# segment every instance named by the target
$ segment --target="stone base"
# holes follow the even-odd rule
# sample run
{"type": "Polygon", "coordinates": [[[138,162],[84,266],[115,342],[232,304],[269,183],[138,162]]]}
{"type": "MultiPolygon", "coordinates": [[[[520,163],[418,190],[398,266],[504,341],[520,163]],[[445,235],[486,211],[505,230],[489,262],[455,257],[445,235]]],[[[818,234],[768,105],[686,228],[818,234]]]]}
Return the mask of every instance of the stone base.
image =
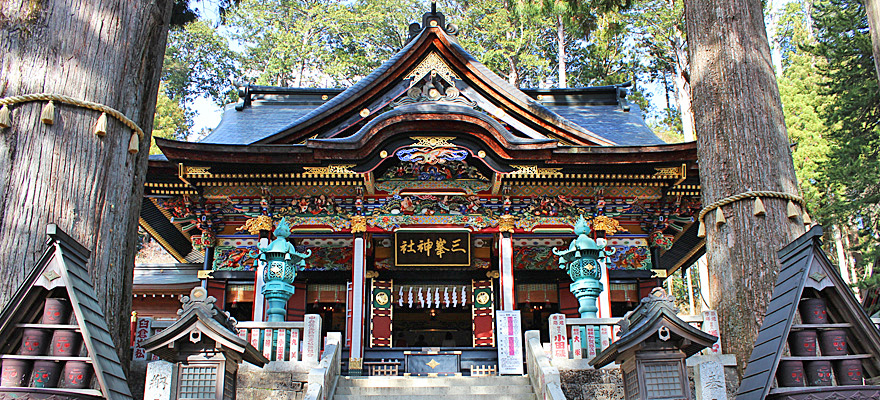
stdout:
{"type": "MultiPolygon", "coordinates": [[[[563,391],[567,400],[624,400],[624,389],[620,369],[616,367],[597,369],[566,369],[560,368],[560,375],[563,391]]],[[[735,366],[725,366],[724,371],[726,385],[727,399],[735,399],[739,384],[735,366]]],[[[687,367],[691,393],[691,399],[695,396],[694,367],[687,367]]]]}
{"type": "Polygon", "coordinates": [[[303,398],[307,388],[308,373],[312,366],[301,362],[269,362],[263,369],[244,362],[239,368],[236,389],[236,400],[299,400],[303,398]]]}

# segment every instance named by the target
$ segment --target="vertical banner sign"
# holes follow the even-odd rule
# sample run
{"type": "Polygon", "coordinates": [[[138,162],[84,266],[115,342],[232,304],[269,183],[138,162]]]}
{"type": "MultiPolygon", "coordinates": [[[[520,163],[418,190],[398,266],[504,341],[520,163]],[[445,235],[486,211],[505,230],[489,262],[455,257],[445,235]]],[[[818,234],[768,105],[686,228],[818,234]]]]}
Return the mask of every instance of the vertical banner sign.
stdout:
{"type": "Polygon", "coordinates": [[[238,336],[246,341],[247,341],[247,330],[245,329],[238,329],[238,336]]]}
{"type": "Polygon", "coordinates": [[[276,361],[285,361],[285,348],[286,344],[287,330],[283,328],[278,330],[278,338],[276,344],[276,361]]]}
{"type": "Polygon", "coordinates": [[[288,361],[298,361],[299,353],[299,329],[291,329],[290,345],[289,356],[288,361]]]}
{"type": "Polygon", "coordinates": [[[568,359],[567,340],[565,318],[565,314],[550,314],[549,331],[552,347],[551,357],[554,359],[568,359]]]}
{"type": "Polygon", "coordinates": [[[497,324],[497,344],[499,375],[510,374],[523,375],[523,364],[521,318],[520,310],[508,311],[499,311],[496,312],[497,324]]]}
{"type": "Polygon", "coordinates": [[[352,282],[348,281],[346,287],[346,302],[345,317],[346,321],[345,342],[345,347],[350,347],[351,343],[352,335],[353,311],[352,305],[353,303],[353,291],[352,282]]]}
{"type": "Polygon", "coordinates": [[[495,346],[494,324],[495,320],[494,305],[494,297],[493,284],[491,280],[472,280],[472,300],[473,340],[474,347],[490,347],[495,346]]]}
{"type": "Polygon", "coordinates": [[[372,289],[371,292],[372,301],[370,325],[370,347],[391,347],[392,343],[393,297],[393,281],[379,281],[373,280],[371,284],[372,289]]]}
{"type": "Polygon", "coordinates": [[[583,327],[579,326],[573,326],[572,329],[572,347],[572,359],[583,359],[583,327]]]}
{"type": "Polygon", "coordinates": [[[302,359],[304,362],[317,363],[321,345],[321,316],[314,314],[307,314],[305,317],[305,326],[303,342],[303,352],[302,359]]]}
{"type": "Polygon", "coordinates": [[[706,354],[718,355],[722,354],[718,318],[716,310],[708,310],[702,312],[703,319],[702,330],[719,338],[712,347],[706,349],[706,354]]]}
{"type": "Polygon", "coordinates": [[[250,341],[251,345],[255,348],[259,348],[259,344],[260,330],[258,329],[252,329],[251,332],[251,337],[250,341]]]}
{"type": "Polygon", "coordinates": [[[273,329],[264,329],[263,334],[263,350],[262,352],[265,357],[271,361],[272,359],[272,349],[273,329]]]}
{"type": "Polygon", "coordinates": [[[136,326],[134,346],[133,357],[136,360],[144,360],[147,358],[145,349],[140,344],[150,336],[150,333],[152,318],[147,317],[143,318],[138,318],[136,322],[136,326]]]}
{"type": "Polygon", "coordinates": [[[585,327],[586,335],[586,346],[588,359],[593,359],[597,355],[596,342],[596,327],[588,325],[585,327]]]}
{"type": "Polygon", "coordinates": [[[600,325],[600,352],[610,346],[611,342],[611,326],[607,325],[600,325]]]}

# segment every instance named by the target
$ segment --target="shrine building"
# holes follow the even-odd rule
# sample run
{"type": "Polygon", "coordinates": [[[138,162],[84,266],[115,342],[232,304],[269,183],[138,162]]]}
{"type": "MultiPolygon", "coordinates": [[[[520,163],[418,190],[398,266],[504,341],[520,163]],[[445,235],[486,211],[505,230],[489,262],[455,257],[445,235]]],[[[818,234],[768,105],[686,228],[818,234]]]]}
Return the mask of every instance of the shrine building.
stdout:
{"type": "Polygon", "coordinates": [[[700,209],[696,143],[665,144],[646,124],[639,108],[627,101],[627,85],[561,89],[522,89],[512,86],[466,52],[456,40],[457,28],[432,11],[411,27],[408,44],[375,71],[346,90],[251,86],[241,89],[241,102],[226,107],[219,126],[198,143],[155,139],[163,155],[150,157],[140,223],[180,264],[136,268],[133,309],[141,316],[173,317],[180,304],[177,297],[200,284],[238,321],[265,321],[269,312],[264,295],[260,247],[274,241],[279,224],[289,226],[288,242],[305,257],[292,282],[295,290],[283,310],[285,321],[302,321],[305,314],[320,314],[324,332],[343,332],[346,368],[358,369],[364,361],[416,347],[438,347],[466,352],[495,347],[495,310],[521,310],[523,329],[540,330],[546,342],[549,315],[556,312],[578,318],[578,303],[569,288],[572,282],[553,250],[564,250],[575,237],[573,226],[580,216],[588,222],[591,235],[608,253],[601,276],[604,289],[598,300],[598,317],[622,317],[670,273],[689,265],[704,252],[693,217],[700,209]]]}

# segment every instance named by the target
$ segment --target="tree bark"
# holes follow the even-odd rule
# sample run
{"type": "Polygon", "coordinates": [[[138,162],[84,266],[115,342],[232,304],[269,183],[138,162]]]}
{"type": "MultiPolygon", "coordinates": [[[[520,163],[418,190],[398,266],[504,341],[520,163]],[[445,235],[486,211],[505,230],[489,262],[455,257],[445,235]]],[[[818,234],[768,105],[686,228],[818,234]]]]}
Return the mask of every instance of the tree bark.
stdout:
{"type": "Polygon", "coordinates": [[[6,304],[45,248],[46,224],[55,223],[90,250],[89,271],[119,355],[127,371],[129,357],[131,294],[134,259],[137,248],[137,229],[159,78],[171,13],[172,0],[141,1],[105,0],[84,2],[80,0],[7,0],[0,3],[0,97],[44,92],[65,95],[110,106],[122,112],[144,130],[146,135],[136,155],[127,152],[131,130],[113,118],[108,118],[108,132],[103,138],[92,132],[100,112],[56,103],[55,123],[48,126],[39,120],[45,101],[11,105],[12,127],[0,130],[0,268],[5,273],[0,288],[0,304],[6,304]]]}
{"type": "Polygon", "coordinates": [[[878,82],[880,82],[880,0],[863,0],[865,4],[868,20],[872,43],[872,48],[876,74],[878,77],[878,82]]]}
{"type": "Polygon", "coordinates": [[[568,87],[567,82],[565,39],[564,21],[563,17],[560,13],[557,17],[557,37],[558,59],[558,79],[559,81],[558,88],[564,88],[568,87]]]}
{"type": "MultiPolygon", "coordinates": [[[[771,61],[760,0],[685,0],[685,7],[691,74],[691,87],[695,116],[703,204],[708,204],[727,197],[751,190],[766,190],[797,194],[798,190],[779,94],[771,61]]],[[[744,200],[722,207],[727,223],[716,227],[714,211],[704,218],[707,230],[706,242],[712,297],[719,315],[724,352],[736,354],[740,375],[750,355],[774,286],[779,267],[776,252],[805,231],[802,218],[788,219],[785,199],[763,199],[767,214],[759,217],[753,216],[753,200],[744,200]]]]}
{"type": "Polygon", "coordinates": [[[688,142],[696,140],[694,124],[694,117],[690,92],[689,73],[689,62],[687,52],[685,48],[684,37],[681,31],[680,27],[676,26],[673,44],[675,60],[675,76],[676,100],[680,111],[681,117],[684,140],[688,142]]]}

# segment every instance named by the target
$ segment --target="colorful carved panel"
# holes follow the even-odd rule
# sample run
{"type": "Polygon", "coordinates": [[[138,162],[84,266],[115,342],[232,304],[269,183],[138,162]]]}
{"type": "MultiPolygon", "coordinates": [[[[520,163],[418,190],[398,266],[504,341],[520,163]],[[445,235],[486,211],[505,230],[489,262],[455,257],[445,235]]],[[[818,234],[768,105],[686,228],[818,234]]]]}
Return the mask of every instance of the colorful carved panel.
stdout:
{"type": "Polygon", "coordinates": [[[351,269],[353,249],[352,247],[320,247],[302,246],[312,251],[312,256],[306,260],[306,265],[302,270],[309,271],[346,271],[351,269]]]}
{"type": "MultiPolygon", "coordinates": [[[[638,269],[647,270],[652,268],[649,249],[647,239],[643,237],[610,237],[607,245],[614,249],[614,253],[606,259],[606,265],[608,270],[623,270],[638,269]]],[[[566,246],[554,246],[540,245],[544,242],[552,242],[556,239],[521,239],[514,247],[514,268],[521,270],[553,270],[558,268],[558,257],[552,253],[552,249],[563,250],[566,246]]]]}
{"type": "Polygon", "coordinates": [[[474,347],[492,347],[495,345],[494,328],[494,292],[492,280],[472,280],[472,291],[473,295],[472,302],[473,332],[473,343],[474,347]]]}
{"type": "Polygon", "coordinates": [[[370,347],[391,347],[392,343],[392,328],[393,312],[392,293],[393,281],[378,281],[374,280],[371,285],[371,297],[372,301],[370,325],[370,347]]]}

